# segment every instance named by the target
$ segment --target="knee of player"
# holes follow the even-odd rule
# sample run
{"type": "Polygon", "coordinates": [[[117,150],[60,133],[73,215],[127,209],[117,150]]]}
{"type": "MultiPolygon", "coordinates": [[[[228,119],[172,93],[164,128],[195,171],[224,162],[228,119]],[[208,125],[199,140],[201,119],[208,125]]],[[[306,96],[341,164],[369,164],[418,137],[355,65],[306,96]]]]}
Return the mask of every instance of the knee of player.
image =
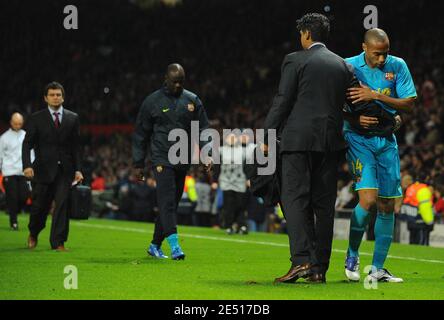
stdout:
{"type": "Polygon", "coordinates": [[[365,210],[370,212],[374,212],[376,211],[377,201],[377,197],[372,195],[367,195],[365,196],[360,198],[360,206],[365,210]]]}
{"type": "Polygon", "coordinates": [[[394,211],[394,207],[395,203],[394,199],[388,199],[380,198],[378,201],[378,212],[386,214],[393,214],[394,211]]]}

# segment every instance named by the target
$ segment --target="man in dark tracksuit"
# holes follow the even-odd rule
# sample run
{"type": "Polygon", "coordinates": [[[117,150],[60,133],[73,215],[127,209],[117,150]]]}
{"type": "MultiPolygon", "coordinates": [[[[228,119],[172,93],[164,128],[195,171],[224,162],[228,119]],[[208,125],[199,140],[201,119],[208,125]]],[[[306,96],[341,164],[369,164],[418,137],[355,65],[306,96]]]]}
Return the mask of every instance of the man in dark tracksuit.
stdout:
{"type": "MultiPolygon", "coordinates": [[[[172,64],[168,66],[163,87],[150,95],[145,99],[139,111],[133,137],[133,166],[139,169],[140,177],[143,177],[143,171],[148,143],[150,141],[151,160],[157,185],[157,199],[159,210],[159,215],[156,220],[153,239],[147,253],[158,258],[166,258],[161,249],[162,242],[166,237],[171,249],[171,255],[174,260],[184,259],[185,255],[178,242],[176,214],[178,204],[182,196],[186,174],[189,167],[189,156],[187,163],[172,164],[169,158],[169,150],[177,141],[168,141],[168,135],[172,129],[184,129],[190,138],[191,121],[199,121],[199,133],[208,127],[208,119],[204,108],[199,98],[193,93],[184,89],[183,84],[185,77],[184,69],[179,64],[172,64]]],[[[188,137],[188,155],[191,155],[190,141],[188,137]]]]}

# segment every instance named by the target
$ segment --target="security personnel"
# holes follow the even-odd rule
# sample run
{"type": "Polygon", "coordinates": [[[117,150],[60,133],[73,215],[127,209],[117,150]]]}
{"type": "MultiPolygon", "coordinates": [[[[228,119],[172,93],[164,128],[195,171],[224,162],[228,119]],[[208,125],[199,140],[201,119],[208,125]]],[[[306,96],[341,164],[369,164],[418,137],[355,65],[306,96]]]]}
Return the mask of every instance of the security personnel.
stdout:
{"type": "Polygon", "coordinates": [[[196,185],[196,181],[193,176],[189,175],[187,175],[185,181],[184,191],[187,195],[187,197],[190,201],[194,203],[197,202],[198,198],[198,197],[195,186],[196,185]]]}
{"type": "Polygon", "coordinates": [[[191,175],[187,175],[185,179],[184,189],[182,195],[180,202],[179,202],[177,211],[178,217],[177,223],[181,225],[197,225],[197,223],[194,212],[197,204],[198,197],[195,186],[195,178],[191,175]]]}
{"type": "Polygon", "coordinates": [[[410,244],[429,245],[430,232],[433,230],[434,216],[432,200],[432,192],[427,184],[419,182],[412,183],[413,181],[411,177],[407,176],[403,182],[410,185],[406,188],[405,197],[400,210],[402,217],[406,219],[410,233],[410,244]]]}
{"type": "MultiPolygon", "coordinates": [[[[167,69],[164,85],[145,99],[139,111],[133,137],[133,166],[139,170],[139,178],[143,179],[143,173],[148,143],[150,143],[151,159],[157,184],[157,199],[159,210],[159,215],[156,220],[153,239],[148,250],[149,255],[159,258],[166,258],[161,249],[162,242],[166,238],[170,246],[172,259],[177,260],[184,259],[185,255],[179,244],[177,230],[177,207],[183,193],[186,174],[189,167],[189,161],[174,163],[169,159],[170,148],[177,142],[168,140],[170,131],[176,129],[183,129],[187,134],[188,155],[184,157],[189,159],[191,143],[189,139],[192,121],[198,121],[199,127],[199,133],[209,127],[207,115],[200,99],[193,93],[183,88],[185,73],[183,67],[178,64],[170,64],[167,69]]],[[[211,165],[209,162],[206,169],[210,169],[211,165]]],[[[200,147],[204,146],[199,141],[200,147]]],[[[179,148],[179,153],[184,152],[179,148]]],[[[184,158],[182,153],[179,157],[184,158]]]]}

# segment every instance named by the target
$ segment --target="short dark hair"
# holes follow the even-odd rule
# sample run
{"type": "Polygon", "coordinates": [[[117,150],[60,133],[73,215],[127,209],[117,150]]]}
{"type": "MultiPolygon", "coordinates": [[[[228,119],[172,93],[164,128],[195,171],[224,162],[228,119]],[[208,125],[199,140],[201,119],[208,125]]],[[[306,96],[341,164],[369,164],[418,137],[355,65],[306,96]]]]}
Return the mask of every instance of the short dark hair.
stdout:
{"type": "Polygon", "coordinates": [[[297,20],[297,27],[298,31],[303,31],[301,32],[310,31],[312,40],[314,41],[327,42],[330,30],[330,24],[329,20],[325,15],[317,13],[309,13],[304,15],[304,16],[297,20]]]}
{"type": "Polygon", "coordinates": [[[378,28],[374,28],[367,31],[364,36],[364,43],[368,44],[368,43],[372,41],[379,42],[384,42],[388,41],[388,36],[384,30],[378,28]]]}
{"type": "Polygon", "coordinates": [[[44,92],[44,96],[47,96],[49,89],[60,89],[62,92],[62,96],[64,99],[65,95],[65,91],[63,85],[58,82],[54,81],[49,83],[45,86],[44,92]]]}

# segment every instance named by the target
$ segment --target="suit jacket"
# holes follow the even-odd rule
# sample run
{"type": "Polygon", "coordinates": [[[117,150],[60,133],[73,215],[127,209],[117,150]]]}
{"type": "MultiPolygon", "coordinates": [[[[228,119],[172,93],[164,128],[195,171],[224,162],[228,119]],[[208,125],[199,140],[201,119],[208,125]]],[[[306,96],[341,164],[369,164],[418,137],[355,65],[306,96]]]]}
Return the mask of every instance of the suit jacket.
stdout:
{"type": "Polygon", "coordinates": [[[281,146],[280,151],[315,151],[322,152],[337,151],[345,148],[346,144],[342,134],[343,124],[342,110],[346,99],[346,90],[350,85],[353,75],[342,58],[330,51],[322,45],[316,45],[308,50],[292,53],[286,56],[283,62],[281,78],[278,93],[273,100],[272,106],[265,121],[265,129],[278,129],[283,126],[281,146]]]}
{"type": "Polygon", "coordinates": [[[22,145],[22,160],[24,169],[30,167],[34,168],[34,181],[40,183],[50,183],[54,181],[58,172],[60,166],[64,176],[68,179],[72,179],[76,171],[80,171],[79,134],[79,118],[77,114],[69,110],[64,108],[61,125],[56,129],[52,116],[47,107],[31,115],[26,122],[26,133],[24,141],[22,145]],[[35,161],[31,164],[30,153],[31,148],[35,150],[35,161]]]}

